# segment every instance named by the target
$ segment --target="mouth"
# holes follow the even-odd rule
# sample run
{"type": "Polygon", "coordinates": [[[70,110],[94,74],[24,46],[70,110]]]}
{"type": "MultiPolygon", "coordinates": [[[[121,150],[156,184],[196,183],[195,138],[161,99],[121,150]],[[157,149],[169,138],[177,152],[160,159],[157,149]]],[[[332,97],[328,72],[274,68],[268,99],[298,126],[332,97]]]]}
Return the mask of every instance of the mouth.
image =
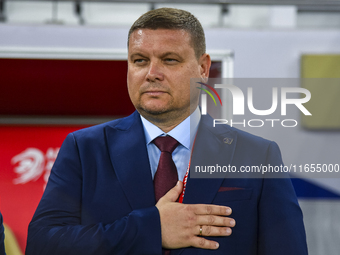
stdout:
{"type": "Polygon", "coordinates": [[[168,92],[157,90],[149,90],[151,91],[146,91],[142,93],[153,97],[157,97],[162,95],[168,92]]]}

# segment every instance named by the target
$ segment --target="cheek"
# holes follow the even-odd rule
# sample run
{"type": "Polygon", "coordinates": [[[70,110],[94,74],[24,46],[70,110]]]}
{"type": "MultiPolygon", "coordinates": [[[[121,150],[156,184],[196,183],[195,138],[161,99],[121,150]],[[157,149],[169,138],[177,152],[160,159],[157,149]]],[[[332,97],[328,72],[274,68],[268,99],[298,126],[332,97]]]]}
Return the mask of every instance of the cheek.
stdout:
{"type": "Polygon", "coordinates": [[[144,69],[135,68],[131,68],[129,67],[127,75],[127,80],[129,85],[134,87],[138,85],[139,87],[143,83],[146,76],[145,71],[144,69]]]}
{"type": "Polygon", "coordinates": [[[138,97],[138,93],[137,95],[138,89],[135,82],[134,83],[134,79],[130,79],[132,78],[128,75],[127,82],[127,86],[128,92],[130,99],[133,102],[131,103],[135,103],[138,97]]]}
{"type": "Polygon", "coordinates": [[[139,81],[138,77],[134,71],[128,71],[127,78],[127,84],[129,92],[130,93],[136,93],[134,92],[138,91],[138,87],[139,81]]]}
{"type": "Polygon", "coordinates": [[[187,83],[182,83],[183,87],[179,89],[179,87],[176,91],[174,97],[173,97],[175,101],[180,104],[187,104],[190,99],[190,85],[187,83]]]}

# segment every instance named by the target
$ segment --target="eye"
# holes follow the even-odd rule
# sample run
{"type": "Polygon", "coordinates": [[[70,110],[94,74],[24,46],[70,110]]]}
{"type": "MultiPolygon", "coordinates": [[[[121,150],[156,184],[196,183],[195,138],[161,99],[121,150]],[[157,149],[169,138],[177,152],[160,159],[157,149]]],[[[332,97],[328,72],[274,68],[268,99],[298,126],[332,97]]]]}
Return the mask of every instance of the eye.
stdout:
{"type": "Polygon", "coordinates": [[[136,59],[132,62],[139,64],[137,63],[142,63],[146,61],[145,59],[136,59]]]}
{"type": "Polygon", "coordinates": [[[166,62],[169,63],[176,63],[179,61],[176,59],[167,58],[163,60],[166,62]]]}

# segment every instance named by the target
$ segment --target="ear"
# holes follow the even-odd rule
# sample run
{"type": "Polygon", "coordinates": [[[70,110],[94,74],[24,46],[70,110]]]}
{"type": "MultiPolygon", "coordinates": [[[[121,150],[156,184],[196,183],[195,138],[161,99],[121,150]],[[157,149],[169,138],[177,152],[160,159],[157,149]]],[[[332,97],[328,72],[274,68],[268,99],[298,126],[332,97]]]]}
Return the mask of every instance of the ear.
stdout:
{"type": "Polygon", "coordinates": [[[202,55],[199,60],[200,69],[200,73],[201,77],[205,80],[209,77],[210,68],[211,64],[211,59],[209,54],[206,53],[202,55]]]}

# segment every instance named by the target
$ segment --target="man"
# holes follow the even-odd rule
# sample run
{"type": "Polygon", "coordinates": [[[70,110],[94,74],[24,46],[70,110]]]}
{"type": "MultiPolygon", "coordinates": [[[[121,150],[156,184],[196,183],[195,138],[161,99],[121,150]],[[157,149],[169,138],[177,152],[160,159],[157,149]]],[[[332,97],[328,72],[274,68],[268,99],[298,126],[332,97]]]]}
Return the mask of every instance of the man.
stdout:
{"type": "Polygon", "coordinates": [[[177,202],[183,190],[183,180],[189,164],[193,138],[196,137],[191,163],[200,163],[200,155],[207,154],[213,159],[224,159],[222,163],[235,165],[257,163],[277,165],[282,163],[280,153],[276,144],[226,126],[214,129],[208,124],[211,119],[201,117],[197,106],[199,93],[190,93],[190,78],[206,79],[209,75],[210,57],[205,52],[205,41],[203,29],[197,19],[188,12],[176,9],[164,8],[151,11],[141,16],[130,29],[128,43],[128,89],[131,100],[137,111],[128,117],[72,133],[65,139],[53,168],[45,192],[29,227],[26,254],[163,254],[183,254],[307,254],[302,215],[289,179],[207,179],[187,178],[183,203],[177,202]],[[221,138],[228,136],[232,142],[222,143],[221,138]]]}
{"type": "Polygon", "coordinates": [[[4,237],[4,233],[3,220],[1,212],[0,215],[0,255],[5,255],[4,239],[5,235],[4,237]]]}

